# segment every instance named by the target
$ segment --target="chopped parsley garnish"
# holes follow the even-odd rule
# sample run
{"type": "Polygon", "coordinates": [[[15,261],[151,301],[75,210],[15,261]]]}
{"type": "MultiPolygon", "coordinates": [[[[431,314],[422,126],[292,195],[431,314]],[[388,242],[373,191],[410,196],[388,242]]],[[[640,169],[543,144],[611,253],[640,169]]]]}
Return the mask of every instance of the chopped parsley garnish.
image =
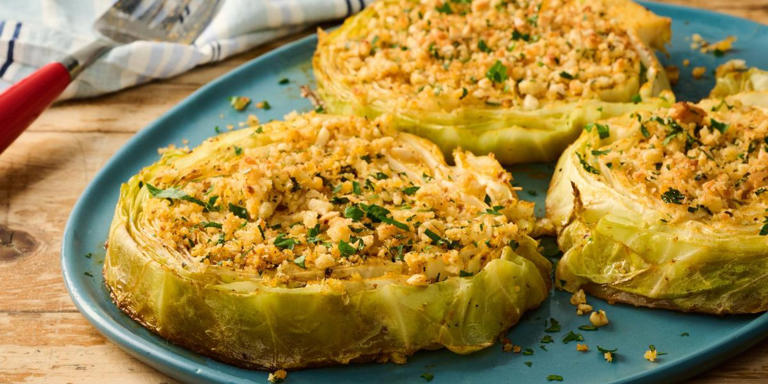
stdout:
{"type": "Polygon", "coordinates": [[[490,208],[486,209],[485,214],[488,214],[496,216],[502,215],[503,214],[499,211],[505,207],[503,206],[498,205],[490,208]]]}
{"type": "Polygon", "coordinates": [[[181,200],[190,202],[202,206],[207,211],[214,211],[218,209],[214,205],[218,196],[213,197],[206,203],[196,198],[189,195],[182,190],[176,188],[160,189],[148,183],[144,183],[152,196],[158,198],[162,198],[172,200],[181,200]]]}
{"type": "Polygon", "coordinates": [[[423,379],[428,382],[430,382],[434,379],[434,375],[431,373],[423,373],[419,376],[423,379]]]}
{"type": "Polygon", "coordinates": [[[93,254],[89,252],[90,253],[86,253],[84,256],[89,259],[92,258],[93,254]]]}
{"type": "Polygon", "coordinates": [[[358,207],[354,205],[350,206],[348,206],[344,211],[344,217],[352,219],[354,221],[359,221],[364,217],[365,213],[358,207]]]}
{"type": "Polygon", "coordinates": [[[429,229],[426,229],[424,233],[428,237],[432,240],[432,245],[445,246],[449,249],[458,249],[461,245],[459,241],[445,239],[440,236],[429,229]]]}
{"type": "Polygon", "coordinates": [[[513,250],[517,250],[519,247],[519,242],[513,239],[511,240],[510,240],[508,244],[512,249],[513,250]]]}
{"type": "Polygon", "coordinates": [[[251,100],[250,98],[243,96],[230,96],[229,100],[231,107],[237,111],[241,111],[243,110],[250,104],[251,100]]]}
{"type": "Polygon", "coordinates": [[[725,132],[729,126],[728,124],[721,122],[718,121],[710,118],[711,122],[711,127],[718,130],[721,134],[725,133],[725,132]]]}
{"type": "Polygon", "coordinates": [[[532,39],[531,38],[530,34],[523,34],[516,30],[514,30],[512,34],[512,39],[515,40],[522,40],[528,42],[532,39]]]}
{"type": "Polygon", "coordinates": [[[376,180],[381,180],[388,179],[389,177],[388,175],[384,173],[379,171],[380,172],[377,172],[373,175],[376,180]]]}
{"type": "Polygon", "coordinates": [[[469,277],[473,276],[473,273],[462,270],[460,270],[459,275],[459,277],[469,277]]]}
{"type": "Polygon", "coordinates": [[[89,273],[91,272],[86,271],[85,273],[84,271],[84,275],[91,277],[94,277],[93,274],[89,273]]]}
{"type": "Polygon", "coordinates": [[[341,239],[338,243],[338,248],[342,257],[348,258],[348,257],[353,255],[357,252],[357,248],[353,247],[347,242],[341,239]]]}
{"type": "Polygon", "coordinates": [[[648,346],[649,350],[653,352],[656,352],[656,355],[659,356],[667,355],[667,353],[663,352],[658,352],[656,348],[653,344],[652,344],[648,346]]]}
{"type": "Polygon", "coordinates": [[[486,77],[494,83],[502,83],[507,80],[508,76],[507,73],[507,69],[505,65],[498,59],[488,70],[486,73],[486,77]]]}
{"type": "Polygon", "coordinates": [[[559,375],[548,375],[547,378],[548,381],[563,381],[563,377],[559,375]]]}
{"type": "Polygon", "coordinates": [[[345,204],[350,202],[349,198],[343,197],[334,196],[330,201],[333,204],[345,204]]]}
{"type": "Polygon", "coordinates": [[[373,204],[370,205],[360,204],[360,208],[365,212],[367,217],[374,223],[381,222],[392,225],[402,230],[407,231],[410,229],[408,225],[404,223],[397,221],[390,217],[390,211],[383,207],[373,204]]]}
{"type": "Polygon", "coordinates": [[[301,255],[293,260],[294,263],[300,267],[304,269],[306,269],[305,262],[305,255],[301,255]]]}
{"type": "Polygon", "coordinates": [[[599,352],[604,353],[614,353],[619,349],[617,348],[610,349],[602,347],[598,345],[597,348],[599,352]]]}
{"type": "Polygon", "coordinates": [[[243,149],[242,148],[238,146],[234,146],[234,149],[235,155],[239,156],[240,155],[243,153],[243,149]]]}
{"type": "Polygon", "coordinates": [[[275,239],[273,243],[276,247],[282,250],[286,249],[293,250],[298,243],[295,239],[288,237],[284,234],[280,233],[275,239]]]}
{"type": "Polygon", "coordinates": [[[598,124],[594,124],[597,129],[600,139],[604,139],[609,137],[610,135],[610,129],[608,125],[598,124]]]}
{"type": "Polygon", "coordinates": [[[587,172],[595,174],[600,175],[600,171],[594,167],[585,160],[580,153],[576,152],[576,155],[580,163],[584,169],[587,172]]]}
{"type": "Polygon", "coordinates": [[[571,74],[565,71],[561,71],[559,74],[560,77],[565,79],[572,80],[574,79],[574,76],[571,74]]]}
{"type": "MultiPolygon", "coordinates": [[[[560,324],[559,323],[556,319],[552,318],[550,318],[549,322],[549,326],[543,330],[548,333],[553,333],[560,332],[561,328],[560,324]]],[[[545,327],[547,326],[547,322],[545,319],[545,327]]]]}
{"type": "Polygon", "coordinates": [[[353,186],[353,192],[355,195],[359,195],[362,193],[361,188],[359,182],[355,181],[352,182],[353,186]]]}
{"type": "Polygon", "coordinates": [[[287,78],[283,78],[278,81],[278,84],[283,85],[287,84],[291,81],[287,78]]]}
{"type": "Polygon", "coordinates": [[[540,341],[540,343],[552,343],[554,342],[553,338],[549,335],[545,335],[540,341]]]}
{"type": "Polygon", "coordinates": [[[597,331],[598,329],[598,328],[592,325],[583,325],[578,327],[579,330],[588,331],[597,331]]]}
{"type": "Polygon", "coordinates": [[[679,335],[682,337],[686,337],[691,335],[687,332],[683,332],[679,335]]]}
{"type": "Polygon", "coordinates": [[[436,6],[435,8],[438,12],[446,14],[452,14],[453,12],[452,7],[451,9],[450,5],[446,2],[441,5],[436,6]]]}
{"type": "Polygon", "coordinates": [[[563,337],[562,341],[565,345],[572,341],[583,341],[584,339],[582,335],[578,333],[572,332],[574,331],[570,331],[563,337]]]}
{"type": "Polygon", "coordinates": [[[461,100],[467,96],[468,95],[468,91],[464,86],[462,89],[462,94],[459,98],[459,100],[461,100]]]}
{"type": "Polygon", "coordinates": [[[271,108],[271,106],[269,102],[265,100],[264,100],[259,104],[261,104],[261,108],[265,110],[270,110],[271,108]]]}
{"type": "Polygon", "coordinates": [[[609,148],[610,149],[602,150],[592,150],[591,153],[594,156],[599,156],[604,155],[610,153],[611,149],[609,148]]]}
{"type": "Polygon", "coordinates": [[[768,235],[768,217],[767,215],[764,219],[763,225],[759,233],[760,236],[764,236],[768,235]]]}
{"type": "Polygon", "coordinates": [[[200,226],[203,228],[216,228],[220,229],[222,228],[222,224],[215,222],[201,222],[200,226]]]}
{"type": "Polygon", "coordinates": [[[317,224],[313,227],[308,229],[307,234],[307,242],[311,244],[314,244],[320,242],[320,239],[318,239],[318,236],[320,232],[320,226],[321,225],[317,224]]]}
{"type": "Polygon", "coordinates": [[[403,192],[404,193],[409,196],[413,195],[421,188],[418,186],[410,186],[412,187],[407,187],[402,190],[403,192]]]}
{"type": "Polygon", "coordinates": [[[641,124],[640,127],[641,132],[644,138],[650,138],[650,133],[647,128],[644,124],[641,124]]]}
{"type": "Polygon", "coordinates": [[[534,350],[530,348],[526,348],[522,353],[524,355],[532,355],[534,354],[534,350]]]}
{"type": "Polygon", "coordinates": [[[486,53],[490,53],[493,52],[492,49],[491,50],[483,39],[480,39],[477,45],[477,48],[481,51],[486,53]]]}
{"type": "Polygon", "coordinates": [[[661,199],[666,203],[672,204],[676,204],[680,205],[686,197],[678,190],[673,188],[669,188],[668,190],[661,195],[661,199]]]}
{"type": "Polygon", "coordinates": [[[637,104],[641,102],[642,100],[642,98],[640,94],[635,94],[631,99],[631,101],[635,104],[637,104]]]}
{"type": "Polygon", "coordinates": [[[359,158],[363,160],[367,163],[371,163],[372,160],[370,155],[364,155],[359,158]]]}
{"type": "Polygon", "coordinates": [[[228,207],[230,212],[234,214],[234,215],[243,219],[248,220],[250,221],[250,217],[246,208],[230,203],[229,202],[228,207]]]}

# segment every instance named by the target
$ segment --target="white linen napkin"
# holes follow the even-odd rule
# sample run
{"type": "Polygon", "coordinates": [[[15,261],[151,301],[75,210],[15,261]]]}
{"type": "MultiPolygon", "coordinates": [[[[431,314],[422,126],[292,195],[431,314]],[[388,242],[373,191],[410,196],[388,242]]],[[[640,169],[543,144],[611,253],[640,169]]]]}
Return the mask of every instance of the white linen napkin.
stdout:
{"type": "MultiPolygon", "coordinates": [[[[113,49],[80,75],[66,90],[60,99],[90,97],[115,91],[155,79],[172,77],[199,65],[217,61],[295,32],[312,24],[342,18],[359,11],[374,0],[226,0],[208,27],[192,45],[145,41],[140,41],[113,49]]],[[[113,4],[115,0],[0,0],[0,91],[48,63],[58,60],[94,39],[95,35],[91,27],[94,21],[113,4]]]]}

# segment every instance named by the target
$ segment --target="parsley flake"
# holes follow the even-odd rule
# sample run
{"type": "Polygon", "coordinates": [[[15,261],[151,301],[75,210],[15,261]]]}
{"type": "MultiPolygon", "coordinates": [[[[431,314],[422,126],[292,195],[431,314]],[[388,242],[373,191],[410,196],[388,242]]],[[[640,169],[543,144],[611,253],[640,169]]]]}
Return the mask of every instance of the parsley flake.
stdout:
{"type": "Polygon", "coordinates": [[[234,215],[243,219],[248,220],[250,221],[250,217],[246,208],[230,203],[229,202],[228,207],[230,212],[234,214],[234,215]]]}
{"type": "Polygon", "coordinates": [[[481,51],[486,53],[490,53],[493,52],[492,49],[491,50],[483,39],[481,39],[478,41],[477,48],[481,51]]]}
{"type": "Polygon", "coordinates": [[[453,12],[452,7],[451,9],[450,5],[446,2],[441,5],[436,6],[435,8],[438,12],[446,14],[452,14],[453,12]]]}
{"type": "Polygon", "coordinates": [[[669,188],[668,190],[661,195],[661,199],[666,203],[672,204],[676,204],[680,205],[686,197],[678,190],[673,188],[669,188]]]}
{"type": "MultiPolygon", "coordinates": [[[[549,325],[544,331],[548,333],[553,333],[560,332],[561,328],[561,327],[559,323],[556,319],[552,318],[550,318],[549,323],[549,325]]],[[[545,319],[545,326],[547,326],[547,322],[545,319]]]]}
{"type": "Polygon", "coordinates": [[[295,239],[288,237],[284,234],[280,233],[275,239],[273,243],[276,247],[282,250],[288,249],[293,250],[298,243],[295,239]]]}
{"type": "Polygon", "coordinates": [[[306,269],[305,262],[305,255],[301,255],[293,260],[294,263],[300,267],[304,269],[306,269]]]}
{"type": "Polygon", "coordinates": [[[574,331],[569,331],[569,333],[564,336],[562,340],[563,344],[567,344],[572,341],[583,341],[584,339],[582,335],[578,333],[572,332],[574,331]]]}
{"type": "Polygon", "coordinates": [[[711,127],[718,130],[721,134],[725,133],[729,126],[728,124],[721,122],[718,121],[710,118],[711,122],[711,127]]]}
{"type": "Polygon", "coordinates": [[[499,60],[495,60],[497,61],[490,67],[486,73],[486,77],[494,83],[502,83],[508,79],[507,71],[507,67],[499,60]]]}
{"type": "Polygon", "coordinates": [[[338,243],[338,248],[340,253],[342,257],[348,258],[350,256],[354,255],[357,251],[357,249],[353,247],[347,242],[341,239],[338,243]]]}

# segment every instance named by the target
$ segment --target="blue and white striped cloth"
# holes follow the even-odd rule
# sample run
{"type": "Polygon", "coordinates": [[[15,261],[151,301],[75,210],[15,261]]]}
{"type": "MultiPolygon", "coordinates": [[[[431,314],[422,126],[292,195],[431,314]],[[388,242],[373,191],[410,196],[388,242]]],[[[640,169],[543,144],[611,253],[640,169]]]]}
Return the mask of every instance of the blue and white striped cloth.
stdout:
{"type": "MultiPolygon", "coordinates": [[[[217,61],[270,41],[295,32],[309,25],[345,17],[362,9],[373,0],[226,0],[219,12],[193,45],[140,41],[114,49],[81,74],[74,83],[69,86],[60,99],[88,97],[115,91],[155,79],[172,77],[199,65],[217,61]]],[[[0,90],[4,89],[45,64],[58,60],[94,39],[95,35],[91,27],[92,23],[113,4],[116,0],[0,0],[0,90]]]]}

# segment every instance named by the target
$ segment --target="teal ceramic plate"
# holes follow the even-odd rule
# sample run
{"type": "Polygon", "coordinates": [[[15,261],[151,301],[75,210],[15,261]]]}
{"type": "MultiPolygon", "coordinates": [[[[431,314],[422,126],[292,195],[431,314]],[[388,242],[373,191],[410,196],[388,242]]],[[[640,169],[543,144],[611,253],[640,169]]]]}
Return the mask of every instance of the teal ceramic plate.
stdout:
{"type": "MultiPolygon", "coordinates": [[[[498,345],[468,356],[459,356],[446,351],[419,352],[404,365],[384,364],[365,364],[290,372],[289,383],[425,382],[432,375],[434,383],[502,382],[545,383],[549,375],[560,375],[567,383],[624,383],[676,381],[702,371],[746,348],[768,334],[768,315],[715,317],[608,304],[594,298],[589,301],[598,308],[606,309],[612,324],[595,332],[578,331],[578,326],[588,323],[586,317],[577,317],[564,292],[555,292],[539,309],[526,315],[508,336],[514,343],[530,349],[532,354],[504,353],[498,345]],[[560,340],[571,330],[581,333],[592,350],[587,353],[577,352],[573,342],[565,344],[560,340]],[[545,319],[558,319],[563,330],[552,335],[554,343],[541,344],[545,319]],[[650,343],[666,354],[654,363],[643,360],[643,354],[650,343]],[[614,363],[609,365],[595,349],[599,346],[618,349],[614,363]]],[[[226,97],[233,95],[245,95],[257,100],[267,99],[273,108],[267,111],[251,109],[263,120],[278,119],[291,110],[310,110],[310,104],[299,96],[299,85],[312,82],[310,60],[316,44],[316,36],[311,36],[257,58],[202,88],[139,133],[114,156],[89,185],[75,206],[66,228],[62,248],[62,262],[65,281],[74,302],[87,319],[107,337],[132,355],[171,376],[188,382],[265,382],[267,373],[246,370],[212,360],[171,344],[151,333],[122,313],[110,300],[101,277],[104,244],[121,182],[158,159],[157,148],[170,144],[181,145],[183,138],[195,145],[215,133],[214,129],[245,120],[246,114],[233,111],[226,97]],[[278,83],[283,77],[291,80],[286,86],[278,83]]],[[[681,67],[681,78],[676,90],[680,99],[696,100],[707,94],[714,82],[711,71],[703,80],[693,80],[688,69],[680,65],[685,58],[711,69],[728,59],[743,58],[752,66],[768,67],[768,27],[745,20],[699,10],[651,3],[646,5],[656,13],[673,18],[673,42],[664,63],[681,67]],[[738,37],[734,52],[720,59],[690,50],[690,35],[698,33],[711,42],[733,35],[738,37]]],[[[550,163],[513,168],[515,178],[525,190],[520,196],[534,200],[541,207],[552,168],[550,163]]],[[[552,240],[544,242],[552,250],[552,240]]]]}

